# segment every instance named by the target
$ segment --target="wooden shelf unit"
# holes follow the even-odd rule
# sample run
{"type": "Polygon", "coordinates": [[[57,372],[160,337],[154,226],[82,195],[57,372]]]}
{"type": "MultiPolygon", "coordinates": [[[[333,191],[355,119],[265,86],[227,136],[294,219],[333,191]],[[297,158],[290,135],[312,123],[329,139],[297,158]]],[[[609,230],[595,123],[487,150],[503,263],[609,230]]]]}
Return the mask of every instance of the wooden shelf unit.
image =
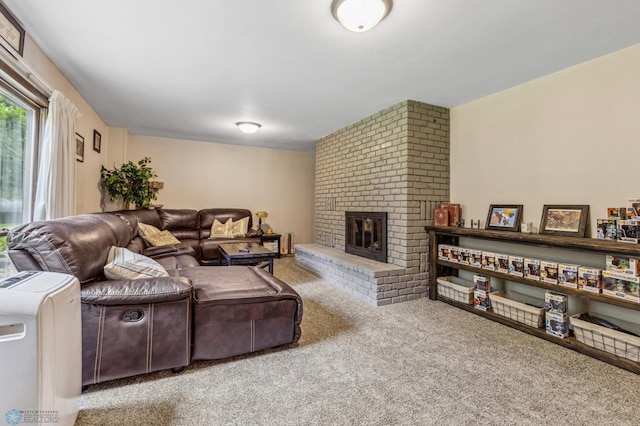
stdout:
{"type": "Polygon", "coordinates": [[[609,304],[621,308],[640,311],[640,304],[606,295],[569,288],[495,271],[438,259],[438,244],[458,245],[459,238],[467,238],[533,246],[544,248],[566,249],[575,252],[618,255],[633,257],[640,257],[640,244],[631,244],[586,238],[578,238],[533,234],[463,228],[426,226],[429,238],[429,299],[439,300],[462,309],[579,352],[635,373],[640,375],[640,363],[582,344],[573,337],[563,339],[547,334],[545,330],[529,326],[490,312],[485,312],[468,305],[446,298],[437,296],[437,276],[457,275],[458,270],[464,270],[509,281],[558,292],[588,300],[609,304]]]}

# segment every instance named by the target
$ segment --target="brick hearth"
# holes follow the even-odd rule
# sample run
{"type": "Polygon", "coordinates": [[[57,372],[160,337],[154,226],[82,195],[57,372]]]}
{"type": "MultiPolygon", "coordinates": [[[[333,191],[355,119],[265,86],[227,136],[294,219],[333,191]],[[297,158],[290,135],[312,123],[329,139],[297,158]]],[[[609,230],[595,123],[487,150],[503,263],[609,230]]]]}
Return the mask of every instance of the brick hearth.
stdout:
{"type": "MultiPolygon", "coordinates": [[[[384,263],[350,254],[343,251],[318,244],[296,244],[296,261],[301,265],[315,272],[332,285],[345,291],[355,297],[373,305],[385,304],[419,298],[421,293],[427,291],[426,287],[417,292],[415,287],[400,282],[401,278],[406,278],[405,269],[388,263],[384,263]]],[[[414,283],[421,285],[427,285],[424,283],[414,283]]]]}

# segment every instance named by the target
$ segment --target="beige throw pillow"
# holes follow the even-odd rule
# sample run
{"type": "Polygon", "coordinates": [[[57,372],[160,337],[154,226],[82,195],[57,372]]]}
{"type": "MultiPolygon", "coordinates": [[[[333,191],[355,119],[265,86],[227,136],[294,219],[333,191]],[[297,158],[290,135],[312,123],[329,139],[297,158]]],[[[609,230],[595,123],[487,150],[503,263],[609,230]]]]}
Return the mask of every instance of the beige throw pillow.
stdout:
{"type": "Polygon", "coordinates": [[[142,238],[147,236],[157,234],[161,232],[158,228],[152,225],[147,224],[140,222],[138,224],[138,232],[142,238]]]}
{"type": "Polygon", "coordinates": [[[215,219],[212,225],[210,238],[227,238],[232,237],[231,228],[233,221],[230,219],[224,224],[215,219]]]}
{"type": "Polygon", "coordinates": [[[180,244],[180,241],[173,236],[168,230],[163,231],[158,232],[160,233],[153,234],[143,237],[146,242],[150,245],[154,247],[171,245],[180,244]]]}
{"type": "Polygon", "coordinates": [[[231,227],[231,232],[232,236],[236,237],[237,236],[242,237],[246,236],[245,235],[248,231],[248,225],[250,217],[247,216],[237,221],[232,222],[231,227]]]}
{"type": "Polygon", "coordinates": [[[107,263],[104,268],[104,273],[107,278],[111,280],[126,279],[134,279],[154,277],[164,277],[169,275],[165,269],[156,261],[148,257],[133,252],[125,248],[121,247],[112,246],[108,254],[107,263]]]}

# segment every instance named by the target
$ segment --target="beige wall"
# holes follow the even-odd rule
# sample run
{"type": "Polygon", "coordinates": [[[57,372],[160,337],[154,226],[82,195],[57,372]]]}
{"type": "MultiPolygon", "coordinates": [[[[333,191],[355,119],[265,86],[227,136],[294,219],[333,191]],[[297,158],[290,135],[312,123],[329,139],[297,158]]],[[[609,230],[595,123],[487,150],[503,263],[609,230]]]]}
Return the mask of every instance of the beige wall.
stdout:
{"type": "Polygon", "coordinates": [[[165,182],[165,189],[160,191],[158,203],[173,208],[243,207],[253,211],[266,210],[270,215],[266,222],[272,226],[276,232],[295,232],[297,242],[312,242],[313,222],[314,154],[232,146],[219,144],[172,140],[129,135],[126,129],[107,126],[98,115],[28,35],[25,42],[24,63],[54,89],[59,90],[73,102],[83,116],[76,122],[77,132],[85,138],[85,162],[76,162],[76,213],[120,209],[120,204],[103,200],[100,188],[100,172],[102,164],[111,169],[129,160],[136,161],[145,156],[152,157],[152,166],[159,174],[159,178],[165,182]],[[94,129],[102,134],[102,148],[100,153],[93,150],[93,135],[94,129]]]}
{"type": "Polygon", "coordinates": [[[83,117],[76,121],[76,132],[85,138],[84,162],[76,162],[76,213],[81,213],[99,211],[101,198],[99,187],[101,165],[106,162],[106,149],[108,136],[108,127],[93,109],[76,90],[66,78],[33,41],[28,35],[25,40],[24,61],[35,73],[48,83],[51,87],[63,93],[78,109],[83,117]],[[93,150],[93,135],[95,129],[102,135],[102,148],[100,153],[93,150]]]}
{"type": "Polygon", "coordinates": [[[543,204],[587,204],[591,206],[592,235],[595,235],[594,218],[606,217],[606,207],[623,206],[627,197],[640,197],[640,77],[640,44],[461,106],[451,109],[451,201],[461,203],[467,224],[471,218],[486,220],[489,203],[515,203],[524,205],[524,219],[539,226],[543,204]]]}
{"type": "MultiPolygon", "coordinates": [[[[640,44],[460,106],[451,110],[451,200],[462,204],[463,215],[467,222],[472,218],[485,222],[489,203],[515,203],[524,205],[524,219],[538,228],[544,204],[589,204],[591,213],[591,235],[595,237],[595,219],[606,216],[606,207],[623,206],[627,197],[640,197],[640,78],[640,44]]],[[[562,261],[604,266],[604,257],[575,252],[529,249],[525,247],[464,241],[466,246],[506,251],[562,261]]],[[[612,305],[585,302],[582,298],[570,297],[570,313],[589,312],[639,324],[635,311],[618,309],[612,305]]],[[[510,283],[506,291],[522,292],[541,298],[542,289],[510,283]]]]}
{"type": "Polygon", "coordinates": [[[158,180],[164,181],[164,188],[158,192],[157,204],[162,204],[167,208],[190,208],[195,209],[219,207],[246,208],[252,211],[265,210],[270,214],[266,221],[278,233],[295,232],[297,242],[312,242],[314,223],[314,177],[315,165],[314,154],[278,150],[243,147],[215,143],[190,141],[131,135],[127,136],[127,160],[137,161],[146,156],[151,158],[151,165],[158,175],[158,180]]]}

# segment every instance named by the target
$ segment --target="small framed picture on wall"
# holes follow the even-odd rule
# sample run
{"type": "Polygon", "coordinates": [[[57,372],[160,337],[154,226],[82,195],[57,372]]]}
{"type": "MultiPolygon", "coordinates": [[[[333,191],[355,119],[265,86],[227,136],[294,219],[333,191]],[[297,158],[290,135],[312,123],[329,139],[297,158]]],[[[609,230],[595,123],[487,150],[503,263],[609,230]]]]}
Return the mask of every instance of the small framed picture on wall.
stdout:
{"type": "Polygon", "coordinates": [[[94,130],[93,143],[93,150],[99,153],[101,152],[101,134],[96,130],[94,130]]]}
{"type": "Polygon", "coordinates": [[[80,162],[84,162],[84,137],[76,133],[76,160],[80,162]]]}

